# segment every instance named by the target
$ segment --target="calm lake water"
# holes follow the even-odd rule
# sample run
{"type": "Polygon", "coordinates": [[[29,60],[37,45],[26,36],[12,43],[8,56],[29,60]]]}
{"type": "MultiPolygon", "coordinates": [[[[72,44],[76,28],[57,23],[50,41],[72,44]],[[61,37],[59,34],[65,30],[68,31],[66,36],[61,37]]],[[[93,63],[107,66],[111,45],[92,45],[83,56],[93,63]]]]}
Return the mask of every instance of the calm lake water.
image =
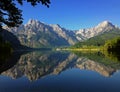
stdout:
{"type": "MultiPolygon", "coordinates": [[[[64,52],[44,51],[39,51],[35,52],[30,52],[22,54],[20,53],[14,53],[8,60],[2,61],[1,65],[0,66],[0,74],[1,72],[0,79],[0,92],[120,92],[120,63],[118,59],[110,57],[108,57],[100,53],[76,53],[64,52]]],[[[5,59],[0,59],[3,60],[5,59]]]]}

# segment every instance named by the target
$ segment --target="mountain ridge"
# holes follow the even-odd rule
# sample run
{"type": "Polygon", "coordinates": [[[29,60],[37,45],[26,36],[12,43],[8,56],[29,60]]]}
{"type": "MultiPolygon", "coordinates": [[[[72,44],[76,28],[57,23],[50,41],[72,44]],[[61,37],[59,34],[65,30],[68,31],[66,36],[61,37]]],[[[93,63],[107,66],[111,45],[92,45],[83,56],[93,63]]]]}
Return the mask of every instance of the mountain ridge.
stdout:
{"type": "Polygon", "coordinates": [[[76,44],[78,42],[84,41],[93,37],[106,33],[112,32],[114,30],[119,30],[120,32],[120,28],[114,25],[110,22],[108,21],[104,21],[100,23],[96,26],[91,28],[85,29],[80,29],[75,31],[73,30],[68,30],[64,28],[63,28],[58,24],[47,24],[39,21],[37,20],[31,19],[24,25],[20,25],[19,27],[15,27],[11,28],[5,27],[4,28],[13,33],[13,34],[17,36],[21,43],[23,45],[34,48],[47,47],[53,47],[64,46],[68,46],[76,44]]]}
{"type": "Polygon", "coordinates": [[[104,21],[100,23],[96,26],[91,28],[83,29],[81,29],[77,31],[76,32],[76,36],[79,41],[81,41],[86,40],[95,36],[100,35],[103,33],[107,32],[111,32],[109,31],[116,29],[114,30],[118,29],[119,31],[119,28],[111,23],[112,22],[106,21],[104,21]]]}
{"type": "Polygon", "coordinates": [[[33,20],[29,20],[27,24],[23,25],[20,25],[20,27],[11,28],[5,27],[4,28],[8,30],[17,36],[20,41],[22,44],[23,45],[30,47],[36,48],[43,47],[50,47],[63,46],[67,46],[75,44],[76,41],[77,43],[77,40],[73,32],[68,32],[70,31],[63,28],[58,25],[50,25],[39,22],[41,21],[33,20]]]}

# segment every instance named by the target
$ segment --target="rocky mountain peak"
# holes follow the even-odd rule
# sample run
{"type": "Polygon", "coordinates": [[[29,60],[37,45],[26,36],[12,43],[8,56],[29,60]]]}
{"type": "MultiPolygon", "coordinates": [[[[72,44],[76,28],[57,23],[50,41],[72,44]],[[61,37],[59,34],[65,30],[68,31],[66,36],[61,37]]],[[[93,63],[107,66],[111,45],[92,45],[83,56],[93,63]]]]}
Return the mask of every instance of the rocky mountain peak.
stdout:
{"type": "Polygon", "coordinates": [[[88,39],[95,36],[102,34],[105,32],[109,32],[114,29],[114,31],[117,27],[110,22],[108,21],[104,21],[100,23],[96,26],[91,28],[85,29],[81,29],[77,31],[76,32],[77,37],[76,37],[79,41],[88,39]]]}
{"type": "Polygon", "coordinates": [[[27,24],[33,24],[37,22],[37,21],[38,20],[30,19],[27,24]]]}
{"type": "Polygon", "coordinates": [[[44,23],[34,19],[30,19],[26,24],[20,27],[10,28],[6,29],[8,30],[18,37],[19,41],[20,39],[21,44],[26,46],[34,48],[49,47],[63,46],[67,46],[72,45],[76,43],[78,41],[74,35],[76,34],[74,32],[71,36],[71,32],[68,32],[70,31],[64,29],[61,27],[59,26],[61,25],[55,24],[51,25],[47,24],[44,23]]]}
{"type": "Polygon", "coordinates": [[[36,25],[45,24],[39,21],[34,19],[30,19],[27,23],[26,25],[34,25],[32,26],[36,25]]]}
{"type": "Polygon", "coordinates": [[[100,25],[99,23],[97,27],[111,27],[109,26],[114,27],[115,27],[111,22],[107,21],[104,21],[100,23],[100,25]]]}

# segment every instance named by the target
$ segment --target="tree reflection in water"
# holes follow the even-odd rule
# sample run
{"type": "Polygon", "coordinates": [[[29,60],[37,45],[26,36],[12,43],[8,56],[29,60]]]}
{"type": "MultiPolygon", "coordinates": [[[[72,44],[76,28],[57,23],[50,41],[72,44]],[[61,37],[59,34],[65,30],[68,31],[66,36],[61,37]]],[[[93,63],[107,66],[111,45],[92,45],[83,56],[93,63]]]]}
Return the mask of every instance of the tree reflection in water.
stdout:
{"type": "Polygon", "coordinates": [[[0,55],[0,74],[5,71],[13,67],[19,60],[21,55],[26,53],[28,52],[19,52],[7,53],[1,52],[0,55]]]}

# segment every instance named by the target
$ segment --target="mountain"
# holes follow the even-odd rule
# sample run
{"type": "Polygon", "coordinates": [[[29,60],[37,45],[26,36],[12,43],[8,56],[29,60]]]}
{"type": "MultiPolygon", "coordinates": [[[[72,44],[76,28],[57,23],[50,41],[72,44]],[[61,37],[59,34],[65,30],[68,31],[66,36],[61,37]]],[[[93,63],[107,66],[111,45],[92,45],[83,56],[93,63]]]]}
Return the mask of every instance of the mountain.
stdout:
{"type": "MultiPolygon", "coordinates": [[[[120,29],[108,21],[103,21],[103,22],[92,28],[85,29],[81,29],[77,31],[76,32],[76,37],[79,41],[83,41],[96,36],[106,33],[113,33],[110,31],[116,30],[114,31],[119,30],[120,32],[120,29]]],[[[116,33],[117,33],[117,32],[116,31],[116,33]]]]}
{"type": "Polygon", "coordinates": [[[107,40],[111,40],[117,37],[120,37],[120,30],[118,29],[114,29],[112,30],[108,31],[110,32],[105,32],[101,34],[90,38],[81,42],[76,43],[73,47],[81,47],[86,45],[89,46],[103,46],[107,40]]]}
{"type": "Polygon", "coordinates": [[[49,25],[41,22],[37,20],[31,20],[33,19],[29,20],[27,24],[23,25],[21,25],[18,27],[11,28],[5,27],[4,28],[11,32],[15,35],[17,36],[21,43],[21,44],[26,46],[35,48],[44,47],[50,47],[63,46],[67,46],[75,44],[77,41],[75,34],[73,31],[70,31],[63,28],[57,24],[55,25],[49,25]]]}
{"type": "Polygon", "coordinates": [[[27,24],[23,25],[18,26],[20,27],[9,28],[5,26],[3,27],[10,32],[11,32],[15,35],[16,35],[19,40],[21,44],[29,47],[36,48],[44,47],[46,48],[50,47],[67,46],[73,45],[80,41],[83,43],[78,43],[78,45],[103,45],[107,39],[108,40],[109,40],[115,37],[120,35],[120,28],[119,28],[108,21],[104,21],[96,26],[92,28],[85,29],[81,29],[76,31],[70,30],[66,30],[68,29],[63,28],[58,24],[46,24],[41,22],[37,20],[30,19],[27,24]]]}
{"type": "Polygon", "coordinates": [[[105,21],[99,24],[95,27],[87,29],[83,29],[78,31],[76,31],[76,38],[80,41],[73,46],[71,47],[80,48],[78,47],[89,46],[103,46],[107,40],[111,40],[117,37],[120,37],[120,28],[119,28],[111,23],[107,21],[105,21]]]}

